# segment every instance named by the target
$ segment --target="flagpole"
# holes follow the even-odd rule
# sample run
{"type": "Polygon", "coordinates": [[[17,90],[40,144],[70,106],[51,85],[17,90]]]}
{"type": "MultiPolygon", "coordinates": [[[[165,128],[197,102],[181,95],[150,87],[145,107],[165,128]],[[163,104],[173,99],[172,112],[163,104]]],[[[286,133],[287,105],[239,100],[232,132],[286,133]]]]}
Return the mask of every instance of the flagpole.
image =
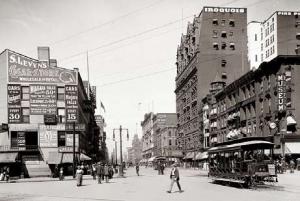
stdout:
{"type": "Polygon", "coordinates": [[[88,83],[88,87],[87,94],[89,99],[89,87],[90,89],[89,85],[90,87],[90,82],[89,69],[89,63],[88,54],[88,50],[87,53],[87,69],[88,83]]]}

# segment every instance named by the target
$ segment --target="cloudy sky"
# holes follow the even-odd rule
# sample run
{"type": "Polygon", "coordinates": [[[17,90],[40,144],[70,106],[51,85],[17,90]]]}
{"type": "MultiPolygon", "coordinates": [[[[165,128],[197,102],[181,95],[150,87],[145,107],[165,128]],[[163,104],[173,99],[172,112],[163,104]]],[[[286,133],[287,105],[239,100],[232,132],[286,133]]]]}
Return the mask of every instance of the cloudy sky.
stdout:
{"type": "Polygon", "coordinates": [[[248,7],[248,21],[256,20],[261,22],[277,10],[300,10],[300,0],[295,0],[50,0],[0,0],[0,51],[7,48],[37,59],[37,46],[49,46],[51,50],[50,57],[58,60],[59,66],[72,69],[78,67],[83,78],[87,80],[87,51],[89,56],[90,82],[97,87],[98,108],[101,99],[107,112],[97,111],[105,116],[107,124],[108,146],[112,147],[111,137],[113,128],[117,128],[121,125],[129,130],[131,139],[136,132],[141,136],[140,122],[143,118],[143,114],[150,111],[159,112],[175,112],[175,96],[174,92],[176,71],[175,65],[176,57],[176,48],[180,41],[181,34],[186,31],[187,22],[192,20],[194,15],[198,15],[204,6],[248,7]]]}

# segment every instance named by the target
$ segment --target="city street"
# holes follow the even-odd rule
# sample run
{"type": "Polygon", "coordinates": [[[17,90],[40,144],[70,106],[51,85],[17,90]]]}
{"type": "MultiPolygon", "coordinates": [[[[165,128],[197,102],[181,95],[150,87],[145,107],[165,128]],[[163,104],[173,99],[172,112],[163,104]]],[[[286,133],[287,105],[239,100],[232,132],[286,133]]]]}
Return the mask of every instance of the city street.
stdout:
{"type": "Polygon", "coordinates": [[[144,201],[153,200],[161,200],[165,201],[170,200],[199,200],[206,199],[212,201],[228,200],[233,201],[251,201],[255,200],[268,201],[295,201],[299,199],[300,193],[300,186],[299,182],[300,176],[300,171],[293,174],[287,173],[279,176],[279,183],[274,185],[268,185],[254,189],[244,189],[233,187],[220,185],[211,183],[205,172],[200,172],[197,170],[190,170],[180,169],[181,179],[181,185],[184,192],[179,194],[176,184],[171,194],[166,193],[169,187],[169,173],[170,169],[166,169],[165,175],[159,175],[151,168],[141,168],[140,172],[142,176],[135,176],[135,168],[129,168],[126,173],[126,178],[113,178],[110,183],[98,184],[89,176],[85,176],[82,187],[76,187],[76,181],[68,177],[64,181],[60,181],[48,178],[36,178],[20,180],[10,183],[0,183],[0,200],[23,201],[50,201],[54,200],[63,201],[73,201],[82,200],[86,201],[99,200],[115,201],[128,200],[144,201]]]}

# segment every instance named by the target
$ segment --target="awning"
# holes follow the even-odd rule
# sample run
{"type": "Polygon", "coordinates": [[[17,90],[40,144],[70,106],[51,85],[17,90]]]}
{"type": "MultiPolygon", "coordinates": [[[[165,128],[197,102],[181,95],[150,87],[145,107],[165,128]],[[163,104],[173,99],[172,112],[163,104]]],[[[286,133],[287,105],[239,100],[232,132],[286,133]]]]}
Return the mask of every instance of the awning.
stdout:
{"type": "Polygon", "coordinates": [[[287,119],[287,126],[296,125],[297,123],[293,117],[292,116],[288,116],[287,119]]]}
{"type": "Polygon", "coordinates": [[[16,152],[12,153],[0,153],[0,163],[12,163],[16,162],[16,158],[18,154],[19,153],[16,152]]]}
{"type": "Polygon", "coordinates": [[[88,161],[92,160],[90,157],[82,153],[80,155],[80,161],[88,161]]]}
{"type": "Polygon", "coordinates": [[[194,153],[196,152],[188,152],[184,158],[182,159],[193,159],[194,157],[194,153]]]}
{"type": "Polygon", "coordinates": [[[233,131],[230,131],[226,136],[226,138],[231,138],[233,135],[233,131]]]}
{"type": "Polygon", "coordinates": [[[195,158],[195,160],[204,160],[208,158],[208,152],[201,152],[203,153],[198,153],[195,158]]]}
{"type": "Polygon", "coordinates": [[[290,154],[300,154],[300,142],[293,142],[289,143],[285,143],[285,144],[287,151],[289,151],[290,154]]]}
{"type": "Polygon", "coordinates": [[[153,161],[155,158],[156,157],[152,157],[147,161],[149,162],[153,162],[153,161]]]}
{"type": "Polygon", "coordinates": [[[60,164],[62,160],[62,153],[54,152],[49,152],[49,154],[47,162],[49,164],[60,164]]]}
{"type": "MultiPolygon", "coordinates": [[[[62,163],[73,163],[73,154],[71,153],[63,153],[62,159],[62,163]]],[[[75,159],[76,161],[76,157],[75,155],[75,159]]]]}

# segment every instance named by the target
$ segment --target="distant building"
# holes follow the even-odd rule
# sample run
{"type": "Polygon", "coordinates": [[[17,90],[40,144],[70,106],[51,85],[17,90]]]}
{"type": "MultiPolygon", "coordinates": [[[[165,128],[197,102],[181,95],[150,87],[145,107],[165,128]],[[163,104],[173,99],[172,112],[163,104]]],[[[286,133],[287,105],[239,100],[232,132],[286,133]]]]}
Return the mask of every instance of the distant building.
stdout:
{"type": "Polygon", "coordinates": [[[206,7],[204,7],[199,16],[195,17],[192,23],[188,24],[186,35],[182,35],[180,44],[177,49],[177,66],[176,87],[175,91],[176,95],[176,109],[178,122],[177,127],[179,147],[187,152],[195,150],[201,151],[204,147],[201,137],[199,109],[201,108],[201,101],[209,92],[211,83],[217,74],[220,74],[221,79],[224,83],[229,84],[249,70],[249,66],[247,62],[247,34],[247,8],[206,7]]]}
{"type": "Polygon", "coordinates": [[[98,128],[95,121],[94,114],[95,107],[94,104],[93,92],[88,96],[85,89],[78,69],[71,70],[57,66],[57,61],[50,58],[50,51],[48,47],[38,47],[38,60],[31,58],[10,50],[3,51],[0,55],[1,84],[0,91],[0,114],[0,122],[8,124],[9,131],[5,133],[0,133],[0,166],[4,163],[11,164],[11,175],[40,176],[50,175],[54,170],[55,165],[63,163],[66,166],[71,166],[73,162],[73,122],[75,122],[75,143],[76,161],[79,162],[80,158],[85,155],[95,159],[98,148],[98,136],[97,132],[98,128]]]}
{"type": "Polygon", "coordinates": [[[142,143],[141,139],[139,139],[137,134],[135,134],[133,139],[132,142],[133,155],[132,160],[133,163],[138,163],[142,158],[142,143]]]}
{"type": "Polygon", "coordinates": [[[153,142],[154,137],[153,132],[154,134],[153,127],[153,115],[155,115],[151,112],[144,115],[144,119],[141,123],[143,135],[142,136],[142,157],[145,159],[151,158],[154,154],[153,152],[154,144],[154,140],[153,142]]]}
{"type": "Polygon", "coordinates": [[[105,157],[106,151],[107,153],[106,138],[106,133],[105,129],[106,125],[104,117],[101,115],[95,115],[95,119],[96,123],[99,128],[99,153],[98,160],[103,160],[105,161],[109,159],[105,157]]]}
{"type": "Polygon", "coordinates": [[[263,22],[252,21],[248,25],[248,59],[250,63],[250,69],[257,69],[262,62],[266,62],[270,61],[275,58],[279,55],[295,55],[300,53],[300,12],[284,11],[277,11],[268,18],[263,22]]]}

